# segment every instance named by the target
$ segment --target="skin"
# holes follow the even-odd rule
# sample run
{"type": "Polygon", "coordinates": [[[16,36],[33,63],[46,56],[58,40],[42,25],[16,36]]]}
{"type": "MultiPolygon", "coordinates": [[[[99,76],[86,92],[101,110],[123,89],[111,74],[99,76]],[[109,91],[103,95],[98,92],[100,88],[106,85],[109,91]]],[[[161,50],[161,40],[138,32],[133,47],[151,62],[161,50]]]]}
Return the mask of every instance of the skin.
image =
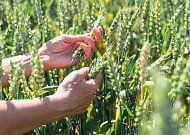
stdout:
{"type": "MultiPolygon", "coordinates": [[[[98,73],[94,79],[86,80],[85,79],[89,71],[88,67],[87,67],[71,72],[63,81],[58,88],[56,93],[52,95],[42,98],[26,99],[20,100],[0,101],[0,127],[0,134],[13,135],[23,133],[48,123],[54,122],[68,116],[84,113],[89,106],[91,102],[94,98],[95,93],[101,80],[102,76],[98,73]]],[[[83,35],[62,35],[51,40],[44,44],[39,50],[40,57],[43,62],[44,70],[49,70],[55,68],[61,68],[70,66],[72,55],[76,49],[80,45],[84,50],[84,60],[91,58],[91,53],[95,51],[96,47],[99,45],[103,31],[101,27],[97,29],[92,29],[96,39],[89,38],[89,34],[83,35]],[[83,43],[85,42],[89,45],[83,43]]],[[[4,70],[4,76],[1,81],[4,88],[9,85],[8,80],[10,61],[11,60],[15,63],[15,67],[17,67],[20,61],[24,61],[25,75],[28,78],[31,74],[31,69],[30,62],[31,54],[27,54],[23,55],[5,59],[1,62],[4,70]]],[[[73,63],[73,65],[77,63],[77,58],[73,63]]]]}

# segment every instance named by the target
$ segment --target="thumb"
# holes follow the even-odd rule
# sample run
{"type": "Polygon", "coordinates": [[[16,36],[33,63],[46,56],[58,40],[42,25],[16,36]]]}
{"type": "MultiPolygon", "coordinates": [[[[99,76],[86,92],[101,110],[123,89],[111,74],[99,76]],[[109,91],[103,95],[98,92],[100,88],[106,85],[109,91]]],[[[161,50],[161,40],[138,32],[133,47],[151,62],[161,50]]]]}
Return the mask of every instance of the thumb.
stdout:
{"type": "Polygon", "coordinates": [[[98,72],[94,79],[95,83],[98,84],[101,82],[102,76],[100,72],[98,72]]]}
{"type": "Polygon", "coordinates": [[[88,74],[90,69],[89,67],[86,67],[82,68],[76,72],[78,72],[78,77],[79,81],[81,81],[86,77],[87,77],[88,74]]]}

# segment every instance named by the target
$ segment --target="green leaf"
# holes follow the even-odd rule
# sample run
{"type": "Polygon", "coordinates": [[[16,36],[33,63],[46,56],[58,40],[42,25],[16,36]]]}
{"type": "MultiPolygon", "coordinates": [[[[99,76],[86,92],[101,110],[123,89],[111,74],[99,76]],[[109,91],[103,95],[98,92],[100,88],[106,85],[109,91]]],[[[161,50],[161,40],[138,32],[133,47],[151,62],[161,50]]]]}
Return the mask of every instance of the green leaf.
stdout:
{"type": "Polygon", "coordinates": [[[86,123],[90,120],[91,114],[92,111],[94,107],[93,104],[90,104],[90,105],[87,110],[87,114],[86,123]]]}
{"type": "Polygon", "coordinates": [[[109,131],[106,132],[106,135],[108,135],[112,134],[113,130],[114,132],[115,123],[113,123],[111,128],[107,130],[109,131]]]}
{"type": "Polygon", "coordinates": [[[7,46],[8,49],[12,50],[13,47],[11,46],[7,46]]]}
{"type": "MultiPolygon", "coordinates": [[[[58,88],[58,86],[49,86],[42,88],[42,94],[44,94],[48,92],[50,92],[58,88]]],[[[37,91],[39,92],[39,95],[41,95],[41,90],[37,91]]]]}
{"type": "Polygon", "coordinates": [[[123,101],[122,99],[122,104],[123,104],[127,111],[129,116],[134,117],[132,113],[128,107],[123,101]]]}
{"type": "Polygon", "coordinates": [[[105,98],[105,100],[109,99],[111,96],[112,95],[107,95],[105,98]]]}
{"type": "Polygon", "coordinates": [[[115,121],[113,124],[109,123],[106,123],[105,127],[103,128],[104,129],[99,132],[95,134],[97,135],[102,134],[100,135],[107,133],[105,134],[113,132],[112,129],[113,128],[114,130],[115,125],[115,121]]]}
{"type": "Polygon", "coordinates": [[[107,80],[106,81],[107,85],[112,89],[113,89],[113,87],[111,83],[107,80]]]}
{"type": "Polygon", "coordinates": [[[42,90],[47,91],[51,91],[58,88],[58,86],[48,86],[43,88],[42,89],[42,90]]]}

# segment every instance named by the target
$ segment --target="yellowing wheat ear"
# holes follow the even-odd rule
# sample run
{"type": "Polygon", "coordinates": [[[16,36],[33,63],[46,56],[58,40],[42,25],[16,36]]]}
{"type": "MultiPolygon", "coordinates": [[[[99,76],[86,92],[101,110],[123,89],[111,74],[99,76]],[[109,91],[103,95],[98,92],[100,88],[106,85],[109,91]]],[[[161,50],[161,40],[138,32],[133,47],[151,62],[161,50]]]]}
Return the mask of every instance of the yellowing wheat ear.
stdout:
{"type": "Polygon", "coordinates": [[[148,60],[148,56],[150,51],[150,47],[151,47],[149,43],[147,42],[146,42],[141,51],[140,62],[141,62],[140,67],[140,72],[139,70],[140,78],[141,79],[139,79],[141,83],[141,95],[142,93],[141,98],[143,101],[143,87],[146,79],[146,75],[148,60]]]}

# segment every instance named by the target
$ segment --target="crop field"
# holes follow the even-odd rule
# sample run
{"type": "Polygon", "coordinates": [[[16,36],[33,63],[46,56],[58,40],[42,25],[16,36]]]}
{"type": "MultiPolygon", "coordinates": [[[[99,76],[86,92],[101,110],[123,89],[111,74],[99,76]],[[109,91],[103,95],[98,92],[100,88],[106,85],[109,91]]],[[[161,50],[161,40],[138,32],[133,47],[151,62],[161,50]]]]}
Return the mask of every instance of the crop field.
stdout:
{"type": "MultiPolygon", "coordinates": [[[[3,75],[1,64],[2,59],[24,54],[28,53],[32,53],[32,58],[31,62],[32,70],[32,74],[29,78],[25,78],[23,63],[21,62],[16,70],[12,62],[10,68],[9,80],[10,86],[5,88],[0,88],[1,100],[9,100],[30,99],[36,97],[43,97],[54,94],[57,88],[64,78],[72,71],[85,67],[91,67],[87,79],[94,78],[99,71],[103,77],[95,96],[95,100],[93,100],[85,113],[60,120],[35,129],[25,134],[48,135],[91,135],[95,134],[110,135],[190,135],[190,41],[190,0],[0,0],[0,79],[3,75]],[[38,50],[44,43],[62,34],[67,34],[71,35],[91,33],[92,29],[101,25],[104,31],[100,45],[89,60],[83,62],[82,49],[78,48],[73,57],[79,59],[76,66],[58,69],[54,69],[47,71],[43,71],[42,63],[39,57],[38,50]]],[[[93,33],[89,36],[93,37],[93,33]]]]}

